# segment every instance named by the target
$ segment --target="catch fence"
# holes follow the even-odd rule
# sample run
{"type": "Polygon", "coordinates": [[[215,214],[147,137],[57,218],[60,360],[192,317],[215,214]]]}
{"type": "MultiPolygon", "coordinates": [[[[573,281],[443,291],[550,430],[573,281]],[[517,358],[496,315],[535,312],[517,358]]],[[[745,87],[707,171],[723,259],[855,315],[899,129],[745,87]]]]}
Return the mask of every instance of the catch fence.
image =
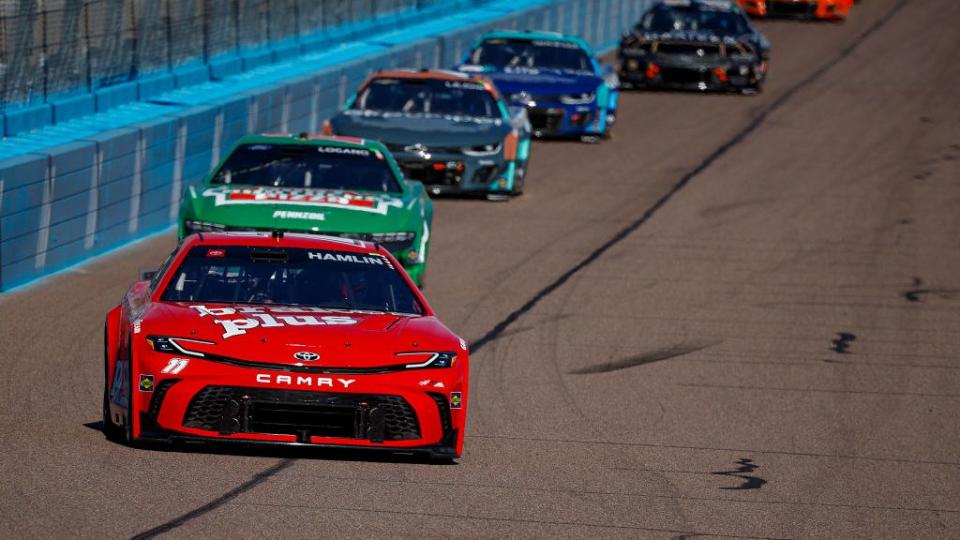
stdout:
{"type": "Polygon", "coordinates": [[[76,91],[87,91],[134,79],[140,74],[169,69],[193,62],[206,62],[219,55],[239,52],[273,42],[288,40],[395,12],[423,8],[444,0],[0,0],[0,106],[45,101],[52,97],[76,91]]]}

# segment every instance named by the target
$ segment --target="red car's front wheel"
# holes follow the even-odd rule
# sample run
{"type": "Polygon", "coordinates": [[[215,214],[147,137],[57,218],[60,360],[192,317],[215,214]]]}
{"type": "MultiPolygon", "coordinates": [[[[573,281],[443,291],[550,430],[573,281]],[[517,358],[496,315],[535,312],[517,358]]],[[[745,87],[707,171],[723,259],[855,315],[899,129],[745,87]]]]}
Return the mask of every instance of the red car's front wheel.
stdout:
{"type": "Polygon", "coordinates": [[[111,417],[108,393],[106,389],[105,389],[103,397],[103,411],[102,430],[106,438],[112,442],[121,443],[126,443],[126,434],[124,429],[114,424],[111,417]]]}
{"type": "MultiPolygon", "coordinates": [[[[113,422],[109,396],[111,375],[108,368],[109,364],[109,342],[105,330],[104,347],[104,358],[105,372],[102,413],[102,430],[106,438],[111,441],[122,444],[131,445],[133,441],[131,425],[130,419],[133,419],[128,409],[127,425],[123,427],[119,426],[113,422]]],[[[132,379],[127,381],[132,384],[132,379]]]]}

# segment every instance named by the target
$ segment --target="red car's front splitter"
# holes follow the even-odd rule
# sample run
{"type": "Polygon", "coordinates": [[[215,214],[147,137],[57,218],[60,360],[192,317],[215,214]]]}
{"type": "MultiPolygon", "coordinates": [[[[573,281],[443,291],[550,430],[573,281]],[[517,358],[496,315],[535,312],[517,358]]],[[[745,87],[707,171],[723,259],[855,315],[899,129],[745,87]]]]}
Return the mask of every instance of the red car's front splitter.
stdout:
{"type": "Polygon", "coordinates": [[[434,460],[449,460],[459,458],[460,454],[453,445],[458,438],[456,430],[452,434],[452,444],[448,446],[442,443],[437,445],[404,447],[390,446],[343,444],[305,443],[293,441],[260,440],[251,438],[231,437],[207,437],[183,434],[161,430],[142,433],[137,441],[148,442],[239,448],[310,449],[344,452],[361,452],[406,454],[419,455],[434,460]]]}

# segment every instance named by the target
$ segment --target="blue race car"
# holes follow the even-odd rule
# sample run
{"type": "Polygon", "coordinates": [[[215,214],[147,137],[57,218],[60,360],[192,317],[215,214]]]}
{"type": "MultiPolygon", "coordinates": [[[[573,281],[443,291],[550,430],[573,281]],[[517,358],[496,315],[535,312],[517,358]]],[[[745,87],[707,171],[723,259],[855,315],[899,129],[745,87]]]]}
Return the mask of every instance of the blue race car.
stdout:
{"type": "Polygon", "coordinates": [[[496,31],[483,35],[458,68],[462,72],[481,74],[492,80],[513,107],[526,107],[533,134],[538,137],[579,137],[586,142],[596,142],[608,135],[616,120],[620,81],[611,66],[602,66],[585,41],[578,37],[546,32],[516,31],[496,31]]]}

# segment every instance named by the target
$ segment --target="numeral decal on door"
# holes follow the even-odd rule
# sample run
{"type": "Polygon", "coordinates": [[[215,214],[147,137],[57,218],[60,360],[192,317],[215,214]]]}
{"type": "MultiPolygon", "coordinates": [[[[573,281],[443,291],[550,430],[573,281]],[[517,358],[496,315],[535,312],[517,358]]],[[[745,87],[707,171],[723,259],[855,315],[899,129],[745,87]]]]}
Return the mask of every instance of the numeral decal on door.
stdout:
{"type": "Polygon", "coordinates": [[[178,374],[188,366],[189,360],[181,358],[172,358],[168,363],[161,371],[161,373],[168,374],[178,374]]]}

